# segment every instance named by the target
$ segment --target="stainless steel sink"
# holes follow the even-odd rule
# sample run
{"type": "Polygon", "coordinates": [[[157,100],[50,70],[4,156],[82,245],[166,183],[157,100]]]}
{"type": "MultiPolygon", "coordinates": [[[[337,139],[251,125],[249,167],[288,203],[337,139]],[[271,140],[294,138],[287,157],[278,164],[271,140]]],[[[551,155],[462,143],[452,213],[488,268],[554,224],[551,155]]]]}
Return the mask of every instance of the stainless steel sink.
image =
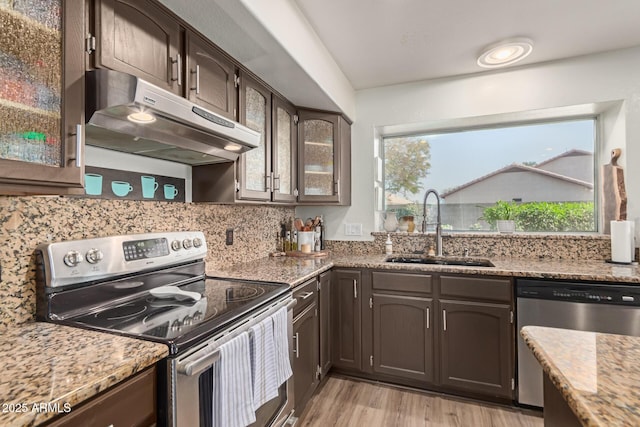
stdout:
{"type": "Polygon", "coordinates": [[[420,257],[398,256],[386,258],[386,262],[396,263],[417,264],[444,265],[466,266],[481,267],[494,267],[494,264],[490,260],[481,258],[455,257],[420,257]]]}

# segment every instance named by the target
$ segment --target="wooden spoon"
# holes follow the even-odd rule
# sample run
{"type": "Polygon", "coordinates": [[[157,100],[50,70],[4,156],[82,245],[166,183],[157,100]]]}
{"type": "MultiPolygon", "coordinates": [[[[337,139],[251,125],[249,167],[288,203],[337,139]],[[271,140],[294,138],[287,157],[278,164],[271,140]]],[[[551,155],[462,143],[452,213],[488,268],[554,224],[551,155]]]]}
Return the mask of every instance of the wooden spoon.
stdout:
{"type": "Polygon", "coordinates": [[[297,231],[302,231],[304,225],[303,221],[299,218],[295,218],[294,221],[294,227],[295,227],[297,231]]]}

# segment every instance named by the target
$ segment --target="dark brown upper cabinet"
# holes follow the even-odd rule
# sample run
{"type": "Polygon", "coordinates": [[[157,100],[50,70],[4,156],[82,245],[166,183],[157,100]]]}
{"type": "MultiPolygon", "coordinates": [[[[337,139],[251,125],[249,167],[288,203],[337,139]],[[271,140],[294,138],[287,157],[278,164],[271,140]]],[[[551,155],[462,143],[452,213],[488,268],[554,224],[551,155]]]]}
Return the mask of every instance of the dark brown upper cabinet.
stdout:
{"type": "Polygon", "coordinates": [[[83,129],[84,119],[84,0],[47,1],[43,11],[34,17],[22,6],[9,1],[7,6],[0,8],[0,20],[2,27],[0,34],[0,50],[3,54],[3,70],[2,85],[4,90],[0,89],[0,194],[62,194],[82,190],[84,171],[83,129]]]}
{"type": "Polygon", "coordinates": [[[162,10],[151,0],[96,0],[95,7],[96,49],[94,63],[95,67],[121,71],[141,78],[164,89],[180,95],[184,95],[184,56],[181,50],[182,42],[182,30],[179,21],[162,10]]]}
{"type": "Polygon", "coordinates": [[[271,160],[272,153],[271,146],[271,92],[258,81],[245,74],[240,76],[240,123],[261,134],[259,146],[240,155],[238,162],[239,178],[238,198],[246,200],[270,201],[272,189],[271,160]]]}
{"type": "Polygon", "coordinates": [[[273,135],[272,144],[272,175],[273,179],[272,192],[272,200],[276,202],[283,202],[296,203],[298,191],[297,180],[297,117],[295,107],[290,103],[279,97],[274,94],[273,99],[272,110],[273,135]]]}
{"type": "Polygon", "coordinates": [[[241,73],[239,79],[239,122],[261,134],[259,146],[241,155],[236,164],[226,163],[193,167],[193,200],[197,202],[201,201],[222,203],[249,202],[269,203],[273,202],[295,204],[297,199],[297,131],[295,106],[273,93],[256,79],[246,74],[241,73]]]}
{"type": "Polygon", "coordinates": [[[350,125],[343,117],[337,114],[310,110],[299,110],[298,134],[299,190],[298,202],[305,204],[329,204],[350,205],[351,199],[351,184],[350,161],[351,134],[350,125]]]}
{"type": "Polygon", "coordinates": [[[236,65],[227,58],[225,54],[208,41],[191,31],[186,31],[186,44],[187,48],[185,81],[187,97],[193,102],[211,111],[233,120],[237,120],[237,94],[235,80],[237,73],[236,65]]]}

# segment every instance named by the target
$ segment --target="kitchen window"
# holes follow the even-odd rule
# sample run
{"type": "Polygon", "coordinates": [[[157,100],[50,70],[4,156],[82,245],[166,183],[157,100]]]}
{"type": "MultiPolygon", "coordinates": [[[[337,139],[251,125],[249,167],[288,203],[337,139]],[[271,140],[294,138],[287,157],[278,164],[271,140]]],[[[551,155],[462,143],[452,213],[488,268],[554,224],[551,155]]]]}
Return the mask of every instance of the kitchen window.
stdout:
{"type": "MultiPolygon", "coordinates": [[[[398,217],[412,214],[419,229],[422,219],[422,204],[425,191],[433,188],[440,194],[443,229],[454,231],[495,231],[497,219],[514,219],[517,231],[528,232],[596,232],[596,193],[594,189],[595,175],[596,119],[591,117],[570,120],[539,122],[531,124],[496,126],[491,127],[404,135],[383,138],[384,166],[384,203],[386,211],[395,211],[398,217]]],[[[427,222],[435,223],[435,198],[429,197],[427,222]]]]}

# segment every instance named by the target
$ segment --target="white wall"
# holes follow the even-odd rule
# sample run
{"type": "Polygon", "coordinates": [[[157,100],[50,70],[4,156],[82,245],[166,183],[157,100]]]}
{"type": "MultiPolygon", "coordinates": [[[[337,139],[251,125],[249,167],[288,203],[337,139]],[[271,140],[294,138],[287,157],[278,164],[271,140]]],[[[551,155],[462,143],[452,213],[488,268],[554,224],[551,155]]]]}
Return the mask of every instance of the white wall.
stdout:
{"type": "Polygon", "coordinates": [[[352,149],[354,166],[352,176],[352,205],[348,208],[298,208],[297,215],[306,217],[309,212],[323,213],[327,220],[328,239],[341,240],[354,239],[344,235],[344,222],[359,222],[363,224],[363,235],[355,239],[371,240],[370,232],[375,231],[374,190],[374,135],[377,130],[391,126],[397,129],[422,129],[434,127],[434,123],[450,124],[483,123],[482,116],[501,115],[526,111],[616,101],[603,115],[602,137],[606,139],[595,159],[600,164],[609,162],[608,151],[619,146],[623,151],[619,164],[633,166],[625,169],[628,200],[629,219],[640,220],[640,170],[632,167],[640,163],[640,47],[567,60],[479,75],[419,82],[363,90],[356,93],[357,119],[352,126],[352,149]]]}

